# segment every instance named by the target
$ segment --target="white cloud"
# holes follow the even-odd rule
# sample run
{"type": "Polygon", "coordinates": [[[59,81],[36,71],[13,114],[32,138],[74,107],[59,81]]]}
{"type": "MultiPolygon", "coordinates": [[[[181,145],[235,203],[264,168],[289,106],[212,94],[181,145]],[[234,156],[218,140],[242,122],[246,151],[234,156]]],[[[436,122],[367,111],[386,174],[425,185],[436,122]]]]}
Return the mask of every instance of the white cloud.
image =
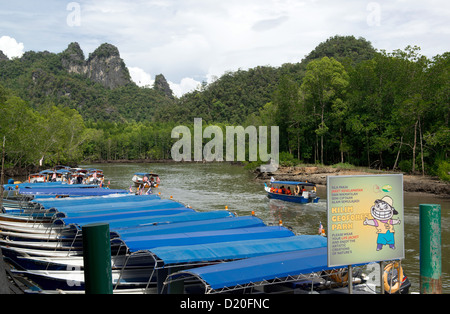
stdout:
{"type": "Polygon", "coordinates": [[[153,86],[154,80],[152,80],[151,75],[147,73],[142,69],[137,67],[128,67],[129,72],[132,80],[134,82],[139,86],[142,87],[146,86],[151,87],[153,86]]]}
{"type": "MultiPolygon", "coordinates": [[[[179,84],[169,81],[168,83],[173,92],[175,96],[180,97],[186,93],[190,92],[198,88],[201,84],[201,82],[195,80],[195,79],[187,77],[182,79],[179,84]]],[[[142,87],[153,88],[154,81],[150,74],[146,73],[143,69],[136,67],[128,67],[132,81],[136,83],[138,86],[142,87]]]]}
{"type": "Polygon", "coordinates": [[[152,77],[161,73],[174,84],[173,91],[178,93],[214,76],[219,77],[227,71],[243,70],[261,65],[279,66],[287,62],[299,62],[320,43],[335,35],[351,35],[367,38],[375,48],[390,51],[404,48],[408,45],[418,45],[429,58],[449,50],[450,25],[448,21],[450,14],[450,2],[446,0],[392,0],[388,1],[372,0],[363,1],[357,0],[225,0],[138,0],[132,1],[80,0],[80,27],[67,27],[66,18],[71,12],[66,10],[66,3],[56,0],[45,0],[41,1],[23,0],[18,2],[7,2],[0,13],[0,25],[2,32],[16,38],[20,38],[32,50],[60,52],[72,41],[77,41],[91,52],[105,41],[117,46],[136,83],[140,85],[152,84],[152,77]]]}
{"type": "Polygon", "coordinates": [[[201,84],[201,82],[197,81],[192,78],[183,78],[179,84],[174,83],[170,81],[168,82],[170,87],[172,90],[175,96],[180,97],[184,94],[195,90],[198,89],[201,84]]]}
{"type": "Polygon", "coordinates": [[[20,57],[23,55],[24,51],[24,44],[22,43],[18,43],[15,39],[8,36],[2,36],[0,39],[0,50],[9,58],[20,57]]]}
{"type": "Polygon", "coordinates": [[[261,65],[279,66],[288,62],[299,62],[320,43],[335,35],[348,35],[361,36],[372,42],[375,48],[389,50],[402,49],[409,44],[423,46],[438,47],[442,50],[445,34],[435,34],[431,39],[426,36],[432,26],[435,30],[447,26],[445,14],[438,14],[435,8],[449,7],[446,0],[434,0],[431,8],[417,0],[408,1],[408,5],[401,1],[379,2],[380,14],[380,27],[371,27],[366,20],[375,13],[367,8],[370,1],[347,0],[340,2],[328,0],[207,0],[138,0],[133,2],[100,0],[96,1],[86,0],[82,7],[82,21],[90,38],[108,36],[105,40],[117,45],[126,64],[152,74],[162,73],[173,84],[173,90],[176,95],[202,81],[221,76],[227,71],[244,70],[261,65]],[[433,40],[436,45],[428,45],[433,40]]]}

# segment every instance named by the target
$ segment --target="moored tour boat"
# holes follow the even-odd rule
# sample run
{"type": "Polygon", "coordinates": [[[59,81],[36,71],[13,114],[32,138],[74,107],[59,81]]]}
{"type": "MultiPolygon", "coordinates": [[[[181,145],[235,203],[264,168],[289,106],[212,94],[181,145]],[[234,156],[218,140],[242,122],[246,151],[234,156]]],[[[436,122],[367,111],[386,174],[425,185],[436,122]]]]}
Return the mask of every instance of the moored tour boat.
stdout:
{"type": "Polygon", "coordinates": [[[148,182],[150,185],[150,187],[157,187],[160,183],[160,179],[158,174],[152,173],[147,173],[135,173],[133,176],[132,180],[135,187],[142,187],[145,182],[148,182]]]}
{"type": "Polygon", "coordinates": [[[314,183],[291,181],[274,181],[270,183],[270,186],[265,185],[265,189],[270,199],[277,199],[289,202],[300,203],[318,203],[319,199],[316,192],[316,186],[314,183]]]}
{"type": "Polygon", "coordinates": [[[35,174],[30,174],[28,177],[28,182],[31,183],[41,183],[46,182],[47,175],[40,173],[33,173],[35,174]]]}

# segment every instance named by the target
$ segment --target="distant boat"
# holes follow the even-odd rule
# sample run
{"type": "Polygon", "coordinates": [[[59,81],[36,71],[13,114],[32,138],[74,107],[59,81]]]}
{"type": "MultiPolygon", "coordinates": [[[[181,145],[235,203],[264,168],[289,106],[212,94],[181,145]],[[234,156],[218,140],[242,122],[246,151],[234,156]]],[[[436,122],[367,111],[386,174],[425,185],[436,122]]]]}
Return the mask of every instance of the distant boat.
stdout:
{"type": "Polygon", "coordinates": [[[132,178],[133,183],[135,187],[141,187],[144,183],[144,177],[147,177],[147,182],[151,185],[148,187],[158,187],[158,186],[160,183],[160,179],[158,174],[152,173],[135,173],[132,178]]]}
{"type": "Polygon", "coordinates": [[[288,181],[274,181],[270,183],[270,187],[265,184],[265,191],[267,192],[270,199],[277,199],[289,202],[299,203],[303,204],[308,203],[318,203],[319,199],[316,193],[316,185],[313,183],[304,182],[288,181]]]}
{"type": "Polygon", "coordinates": [[[35,173],[30,175],[29,174],[28,181],[30,183],[42,183],[47,181],[47,175],[45,174],[39,173],[35,173]]]}
{"type": "Polygon", "coordinates": [[[104,179],[104,175],[102,170],[98,169],[89,169],[89,172],[85,175],[85,179],[84,179],[86,184],[96,184],[103,183],[104,179]]]}

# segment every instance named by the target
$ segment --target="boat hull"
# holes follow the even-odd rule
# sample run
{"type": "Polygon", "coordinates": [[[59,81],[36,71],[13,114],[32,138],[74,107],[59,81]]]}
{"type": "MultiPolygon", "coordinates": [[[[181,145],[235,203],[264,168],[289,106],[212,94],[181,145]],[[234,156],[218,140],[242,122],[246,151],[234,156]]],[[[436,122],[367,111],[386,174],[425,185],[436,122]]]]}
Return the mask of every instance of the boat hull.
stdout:
{"type": "Polygon", "coordinates": [[[292,195],[280,194],[268,192],[268,198],[271,199],[276,199],[284,201],[302,204],[311,203],[318,203],[318,202],[320,198],[319,197],[311,198],[306,198],[302,196],[296,196],[292,195]]]}

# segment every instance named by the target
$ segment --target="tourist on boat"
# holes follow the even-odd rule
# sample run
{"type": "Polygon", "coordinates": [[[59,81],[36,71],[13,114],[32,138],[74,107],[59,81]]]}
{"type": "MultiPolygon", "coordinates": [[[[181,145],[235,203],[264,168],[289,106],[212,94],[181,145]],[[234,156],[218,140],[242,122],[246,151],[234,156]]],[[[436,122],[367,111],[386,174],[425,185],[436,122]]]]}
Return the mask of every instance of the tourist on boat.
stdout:
{"type": "Polygon", "coordinates": [[[286,195],[292,195],[292,192],[289,186],[286,191],[286,195]]]}
{"type": "Polygon", "coordinates": [[[286,190],[284,186],[282,186],[281,189],[281,194],[286,194],[286,190]]]}
{"type": "Polygon", "coordinates": [[[96,184],[98,183],[97,172],[94,172],[92,178],[93,176],[93,183],[96,184]]]}

